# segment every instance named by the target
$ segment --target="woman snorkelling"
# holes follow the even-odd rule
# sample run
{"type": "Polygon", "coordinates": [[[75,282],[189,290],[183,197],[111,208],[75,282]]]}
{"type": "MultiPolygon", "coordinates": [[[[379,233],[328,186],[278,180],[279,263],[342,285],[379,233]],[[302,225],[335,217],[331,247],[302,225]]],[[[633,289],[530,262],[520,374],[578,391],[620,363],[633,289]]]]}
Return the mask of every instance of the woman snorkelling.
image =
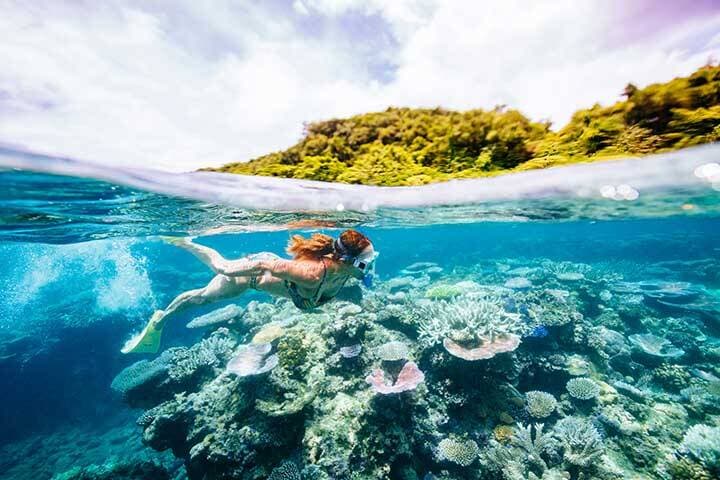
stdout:
{"type": "Polygon", "coordinates": [[[354,230],[345,230],[336,240],[327,235],[317,233],[308,238],[295,234],[291,238],[286,251],[294,258],[285,260],[271,253],[258,254],[235,260],[228,260],[211,248],[193,243],[189,238],[171,238],[166,241],[192,253],[217,274],[205,287],[181,293],[163,310],[156,311],[142,332],[129,341],[122,349],[123,353],[156,353],[159,349],[163,327],[169,317],[192,306],[203,305],[237,296],[249,289],[254,289],[278,296],[289,298],[299,310],[311,310],[332,300],[351,277],[360,280],[367,286],[371,285],[374,263],[378,255],[368,237],[354,230]]]}

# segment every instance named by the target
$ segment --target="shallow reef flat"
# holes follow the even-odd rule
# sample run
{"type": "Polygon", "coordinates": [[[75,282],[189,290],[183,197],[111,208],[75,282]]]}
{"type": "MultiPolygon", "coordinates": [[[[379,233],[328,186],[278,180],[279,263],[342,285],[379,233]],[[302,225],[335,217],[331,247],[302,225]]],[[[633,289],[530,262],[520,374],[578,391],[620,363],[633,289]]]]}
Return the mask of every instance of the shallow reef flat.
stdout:
{"type": "Polygon", "coordinates": [[[665,264],[607,263],[588,264],[501,258],[447,270],[431,261],[405,266],[398,275],[378,282],[374,290],[362,290],[311,313],[300,313],[287,301],[251,302],[240,317],[224,324],[211,322],[203,339],[193,346],[170,348],[154,359],[140,361],[119,373],[112,386],[129,406],[145,409],[138,419],[144,444],[158,451],[169,451],[184,464],[188,479],[403,479],[443,480],[598,479],[711,479],[720,476],[720,292],[710,287],[719,283],[717,263],[713,258],[693,266],[679,262],[665,264]]]}

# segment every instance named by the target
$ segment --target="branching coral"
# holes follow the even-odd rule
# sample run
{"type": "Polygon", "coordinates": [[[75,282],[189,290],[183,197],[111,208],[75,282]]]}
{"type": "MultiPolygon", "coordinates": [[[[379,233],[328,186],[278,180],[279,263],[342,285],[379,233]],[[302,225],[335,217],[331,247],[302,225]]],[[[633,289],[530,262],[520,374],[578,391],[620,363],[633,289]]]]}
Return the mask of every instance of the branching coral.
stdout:
{"type": "Polygon", "coordinates": [[[582,400],[589,400],[597,397],[600,393],[600,388],[598,384],[592,380],[587,378],[573,378],[566,383],[566,388],[571,397],[582,400]]]}
{"type": "Polygon", "coordinates": [[[477,458],[480,451],[475,441],[471,440],[461,440],[453,438],[445,438],[438,443],[437,451],[437,455],[440,460],[444,460],[466,467],[472,464],[477,458]]]}
{"type": "Polygon", "coordinates": [[[556,448],[555,441],[551,436],[543,433],[543,424],[534,425],[535,435],[532,435],[532,425],[523,426],[518,424],[514,435],[511,440],[513,445],[525,451],[527,462],[543,471],[548,467],[542,456],[550,452],[556,448]]]}
{"type": "Polygon", "coordinates": [[[545,418],[551,415],[555,410],[557,406],[557,402],[553,395],[540,391],[531,391],[526,393],[527,410],[530,415],[535,418],[545,418]]]}
{"type": "Polygon", "coordinates": [[[559,440],[563,449],[563,457],[569,464],[584,468],[588,467],[603,454],[603,445],[601,437],[596,428],[587,420],[577,417],[566,417],[557,422],[553,430],[553,436],[559,440]]]}
{"type": "Polygon", "coordinates": [[[204,367],[218,367],[222,366],[227,362],[231,355],[236,343],[229,335],[228,330],[223,328],[215,332],[209,337],[203,340],[189,349],[180,349],[176,350],[168,369],[169,377],[175,381],[181,381],[193,375],[200,369],[204,367]]]}
{"type": "Polygon", "coordinates": [[[518,335],[528,331],[528,326],[523,322],[520,314],[506,311],[501,297],[487,294],[471,298],[462,297],[447,301],[438,301],[423,305],[417,308],[419,341],[424,345],[429,346],[440,342],[445,338],[449,338],[455,341],[478,341],[503,335],[514,334],[518,335]]]}
{"type": "Polygon", "coordinates": [[[683,438],[680,448],[680,452],[688,455],[695,459],[709,469],[719,471],[720,473],[720,427],[712,427],[705,425],[694,425],[688,429],[683,438]]]}

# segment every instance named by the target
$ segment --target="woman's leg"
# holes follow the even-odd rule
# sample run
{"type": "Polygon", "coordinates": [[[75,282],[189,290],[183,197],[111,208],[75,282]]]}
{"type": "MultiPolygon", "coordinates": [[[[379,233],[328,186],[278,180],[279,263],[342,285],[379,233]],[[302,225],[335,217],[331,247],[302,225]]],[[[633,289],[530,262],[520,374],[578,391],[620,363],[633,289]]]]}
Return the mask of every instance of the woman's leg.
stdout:
{"type": "Polygon", "coordinates": [[[280,258],[275,255],[266,253],[253,255],[243,258],[233,260],[229,260],[225,258],[217,251],[209,247],[197,244],[186,238],[171,238],[166,240],[169,243],[184,249],[192,254],[217,274],[235,277],[250,276],[254,276],[262,273],[262,267],[257,263],[262,255],[265,259],[269,254],[273,259],[280,258]]]}
{"type": "Polygon", "coordinates": [[[165,310],[159,310],[155,312],[144,329],[137,335],[127,342],[122,349],[122,353],[155,353],[159,350],[162,332],[168,317],[195,305],[202,305],[239,295],[247,289],[249,281],[245,278],[231,278],[221,275],[216,275],[206,287],[185,292],[177,296],[168,306],[165,310]]]}
{"type": "Polygon", "coordinates": [[[172,237],[166,239],[166,242],[184,249],[192,254],[208,267],[215,271],[224,267],[227,261],[219,252],[209,247],[197,244],[186,238],[178,238],[172,237]]]}
{"type": "Polygon", "coordinates": [[[197,305],[203,305],[242,294],[248,287],[249,279],[240,277],[238,278],[232,278],[221,275],[216,275],[205,287],[184,292],[177,296],[166,308],[160,318],[156,319],[156,323],[161,329],[168,317],[169,316],[185,310],[190,307],[197,305]]]}

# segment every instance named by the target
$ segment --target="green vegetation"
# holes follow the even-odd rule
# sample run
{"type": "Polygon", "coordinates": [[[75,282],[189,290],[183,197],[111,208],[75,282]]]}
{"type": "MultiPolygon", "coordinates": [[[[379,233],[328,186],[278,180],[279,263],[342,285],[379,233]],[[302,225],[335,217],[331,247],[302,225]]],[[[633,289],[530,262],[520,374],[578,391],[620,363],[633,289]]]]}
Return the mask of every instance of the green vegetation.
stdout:
{"type": "Polygon", "coordinates": [[[487,111],[479,109],[459,112],[442,109],[389,108],[385,111],[307,124],[304,139],[296,145],[284,151],[269,154],[246,163],[232,163],[216,170],[225,172],[375,185],[415,185],[455,178],[478,177],[565,164],[601,160],[619,156],[638,155],[671,150],[720,140],[720,66],[706,65],[687,77],[640,89],[629,83],[623,93],[625,100],[607,107],[598,105],[575,113],[568,125],[556,132],[552,131],[548,122],[532,122],[517,110],[500,107],[487,111]]]}

